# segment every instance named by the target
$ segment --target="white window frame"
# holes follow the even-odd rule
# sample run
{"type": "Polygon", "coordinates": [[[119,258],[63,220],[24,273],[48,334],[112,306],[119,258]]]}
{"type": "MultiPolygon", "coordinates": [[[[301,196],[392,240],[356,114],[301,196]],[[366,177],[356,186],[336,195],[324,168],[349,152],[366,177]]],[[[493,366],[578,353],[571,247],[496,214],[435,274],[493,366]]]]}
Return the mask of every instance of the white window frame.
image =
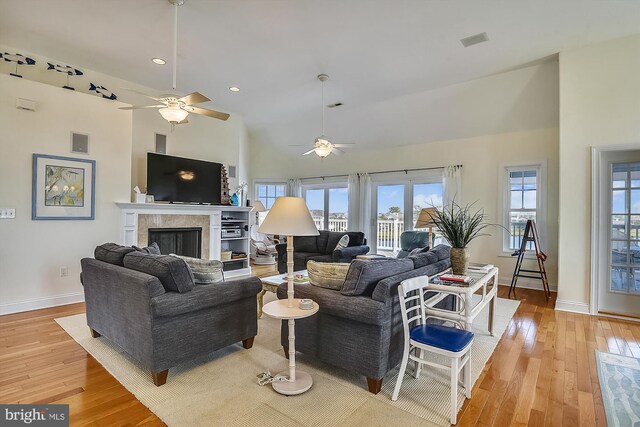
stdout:
{"type": "Polygon", "coordinates": [[[280,179],[257,179],[253,181],[253,194],[252,200],[258,200],[259,198],[258,185],[283,185],[285,188],[285,196],[287,196],[289,192],[289,186],[287,181],[283,181],[280,179]]]}
{"type": "MultiPolygon", "coordinates": [[[[348,190],[348,181],[344,180],[335,180],[319,183],[310,183],[308,184],[302,183],[302,198],[306,200],[306,194],[308,190],[324,190],[324,219],[325,229],[328,229],[329,225],[329,190],[334,189],[343,188],[348,190]]],[[[349,210],[350,203],[348,201],[348,210],[347,214],[349,218],[352,214],[349,210]]]]}
{"type": "MultiPolygon", "coordinates": [[[[501,197],[499,209],[502,213],[502,220],[501,224],[504,228],[502,231],[502,242],[500,256],[511,257],[515,249],[510,249],[510,234],[509,230],[510,222],[510,198],[511,194],[510,189],[510,172],[516,172],[536,170],[536,226],[538,233],[541,246],[540,250],[545,250],[547,241],[547,197],[548,193],[547,180],[547,160],[537,162],[513,163],[502,165],[500,177],[501,197]]],[[[524,258],[535,258],[535,252],[527,250],[524,258]]]]}
{"type": "Polygon", "coordinates": [[[371,204],[370,208],[372,225],[371,228],[372,236],[368,240],[372,253],[376,253],[377,249],[378,187],[392,185],[400,185],[404,186],[404,201],[403,212],[404,230],[409,231],[414,229],[413,214],[413,201],[414,197],[413,184],[430,184],[443,183],[443,203],[447,203],[444,199],[445,193],[444,184],[444,180],[440,171],[429,174],[407,174],[403,173],[399,176],[396,174],[383,175],[372,178],[371,197],[371,204]]]}

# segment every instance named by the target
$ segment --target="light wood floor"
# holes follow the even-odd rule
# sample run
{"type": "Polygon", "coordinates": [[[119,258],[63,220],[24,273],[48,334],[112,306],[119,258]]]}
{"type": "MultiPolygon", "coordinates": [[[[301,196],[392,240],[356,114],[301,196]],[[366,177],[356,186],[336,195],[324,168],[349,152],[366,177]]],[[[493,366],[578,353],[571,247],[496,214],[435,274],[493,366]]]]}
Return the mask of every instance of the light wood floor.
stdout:
{"type": "MultiPolygon", "coordinates": [[[[522,302],[473,390],[473,399],[466,402],[459,417],[459,425],[497,426],[518,425],[545,426],[573,426],[606,425],[605,417],[595,364],[594,349],[640,357],[640,324],[554,311],[554,301],[546,302],[540,291],[520,290],[518,296],[522,302]]],[[[0,316],[0,403],[69,403],[72,425],[106,426],[111,425],[162,425],[161,421],[145,407],[54,322],[55,318],[84,312],[83,303],[11,315],[0,316]]],[[[499,296],[506,297],[507,287],[500,287],[499,296]]],[[[259,274],[269,274],[268,270],[259,270],[259,274]]]]}

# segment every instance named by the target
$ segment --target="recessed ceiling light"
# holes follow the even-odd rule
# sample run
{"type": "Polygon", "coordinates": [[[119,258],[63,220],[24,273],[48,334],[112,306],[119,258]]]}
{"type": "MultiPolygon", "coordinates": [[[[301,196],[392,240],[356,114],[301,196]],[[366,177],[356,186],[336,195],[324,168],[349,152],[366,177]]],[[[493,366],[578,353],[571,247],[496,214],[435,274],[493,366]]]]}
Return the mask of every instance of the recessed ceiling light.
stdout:
{"type": "Polygon", "coordinates": [[[235,86],[231,86],[233,87],[229,87],[229,90],[233,92],[239,92],[240,90],[240,88],[235,86]]]}
{"type": "Polygon", "coordinates": [[[158,65],[165,65],[166,63],[166,61],[164,59],[160,58],[152,58],[152,62],[158,65]]]}

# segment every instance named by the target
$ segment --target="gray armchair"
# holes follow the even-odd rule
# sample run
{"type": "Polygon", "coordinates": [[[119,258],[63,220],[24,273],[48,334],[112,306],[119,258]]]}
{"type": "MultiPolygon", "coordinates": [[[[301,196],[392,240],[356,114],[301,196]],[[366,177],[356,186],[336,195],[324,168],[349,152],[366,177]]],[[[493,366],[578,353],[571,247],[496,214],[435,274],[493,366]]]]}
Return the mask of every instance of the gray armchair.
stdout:
{"type": "Polygon", "coordinates": [[[82,268],[81,279],[84,287],[87,321],[93,337],[104,336],[152,372],[153,380],[156,386],[165,384],[169,368],[241,341],[245,349],[251,348],[257,332],[257,295],[262,289],[260,279],[251,277],[206,285],[196,285],[192,290],[182,293],[166,291],[157,277],[117,265],[85,257],[81,262],[82,268]]]}
{"type": "Polygon", "coordinates": [[[424,248],[430,246],[428,240],[428,232],[411,230],[409,231],[405,231],[401,233],[400,240],[401,250],[397,253],[397,258],[402,258],[407,257],[412,250],[419,248],[424,248]]]}

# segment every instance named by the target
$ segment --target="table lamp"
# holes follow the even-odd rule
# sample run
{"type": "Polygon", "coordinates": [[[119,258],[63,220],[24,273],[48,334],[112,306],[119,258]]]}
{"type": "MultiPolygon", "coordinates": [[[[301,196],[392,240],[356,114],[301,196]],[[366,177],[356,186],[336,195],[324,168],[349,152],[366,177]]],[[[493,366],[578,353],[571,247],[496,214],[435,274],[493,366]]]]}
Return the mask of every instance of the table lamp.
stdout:
{"type": "Polygon", "coordinates": [[[260,200],[254,200],[253,205],[253,209],[252,209],[256,214],[256,224],[260,223],[259,222],[259,214],[260,212],[264,212],[267,210],[264,205],[260,200]]]}
{"type": "Polygon", "coordinates": [[[278,197],[268,213],[259,229],[259,233],[285,235],[287,236],[287,255],[288,307],[293,307],[294,293],[293,274],[294,270],[293,251],[293,236],[308,236],[319,235],[317,228],[303,198],[295,197],[278,197]]]}
{"type": "Polygon", "coordinates": [[[428,208],[423,208],[420,212],[415,224],[414,229],[429,228],[428,240],[428,244],[431,249],[433,244],[432,235],[432,229],[435,224],[434,218],[438,217],[437,216],[437,208],[433,207],[428,208]]]}

